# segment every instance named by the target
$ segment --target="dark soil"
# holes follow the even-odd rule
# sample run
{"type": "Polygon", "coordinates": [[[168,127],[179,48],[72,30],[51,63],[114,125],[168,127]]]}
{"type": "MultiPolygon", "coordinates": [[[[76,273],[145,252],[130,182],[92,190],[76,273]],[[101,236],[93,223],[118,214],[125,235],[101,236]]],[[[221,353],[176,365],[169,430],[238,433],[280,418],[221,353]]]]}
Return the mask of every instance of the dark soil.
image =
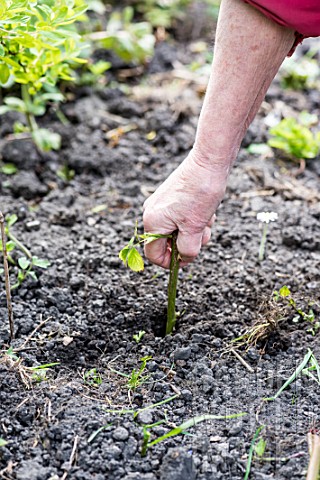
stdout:
{"type": "MultiPolygon", "coordinates": [[[[268,138],[264,117],[269,112],[308,110],[319,115],[320,95],[315,89],[308,92],[283,91],[275,80],[256,120],[249,129],[231,177],[226,198],[219,209],[211,241],[194,264],[180,272],[177,311],[182,312],[173,335],[163,338],[168,273],[148,264],[142,275],[127,271],[117,255],[132,234],[135,220],[140,219],[144,200],[184,158],[192,145],[201,101],[197,81],[176,79],[174,73],[160,68],[127,97],[118,89],[83,89],[63,109],[71,124],[63,127],[51,112],[41,122],[64,136],[61,152],[40,155],[31,142],[7,138],[16,115],[0,117],[2,160],[15,163],[20,171],[12,176],[1,176],[1,211],[18,214],[19,220],[11,230],[39,257],[49,259],[52,265],[46,270],[37,269],[38,282],[29,278],[13,295],[16,338],[12,344],[21,360],[19,365],[4,361],[9,339],[4,287],[1,294],[0,436],[9,443],[0,449],[0,478],[23,480],[120,480],[166,480],[243,479],[250,445],[255,432],[262,423],[268,461],[253,460],[251,479],[304,479],[308,462],[307,432],[320,425],[319,384],[302,374],[274,402],[264,402],[262,398],[273,396],[311,348],[320,362],[319,337],[308,332],[311,325],[303,319],[293,323],[295,312],[286,309],[284,319],[270,335],[248,350],[239,351],[255,373],[250,373],[232,353],[222,352],[230,340],[242,334],[253,322],[280,318],[282,309],[271,300],[273,290],[288,284],[299,306],[308,312],[308,301],[315,302],[312,308],[319,322],[320,252],[319,159],[308,161],[306,170],[296,178],[293,174],[297,167],[277,156],[263,159],[248,154],[244,146],[268,138]],[[164,421],[151,429],[151,440],[195,416],[206,414],[226,415],[248,411],[245,417],[222,421],[208,421],[152,447],[142,458],[143,426],[164,421]],[[261,228],[255,216],[259,211],[276,211],[280,219],[270,225],[265,261],[257,262],[261,228]],[[59,361],[42,382],[31,381],[31,389],[22,380],[24,368],[59,361]],[[125,376],[139,368],[142,356],[152,356],[147,365],[148,378],[136,390],[129,392],[125,376]],[[129,123],[133,129],[118,139],[107,139],[105,132],[129,123]],[[77,173],[68,183],[57,176],[57,171],[65,165],[77,173]],[[126,410],[138,411],[176,395],[169,403],[143,410],[136,416],[126,410]],[[103,382],[98,386],[87,373],[94,368],[103,382]],[[139,344],[132,339],[141,329],[146,332],[139,344]],[[42,325],[25,344],[34,327],[42,325]]],[[[11,267],[13,281],[17,271],[11,267]]]]}

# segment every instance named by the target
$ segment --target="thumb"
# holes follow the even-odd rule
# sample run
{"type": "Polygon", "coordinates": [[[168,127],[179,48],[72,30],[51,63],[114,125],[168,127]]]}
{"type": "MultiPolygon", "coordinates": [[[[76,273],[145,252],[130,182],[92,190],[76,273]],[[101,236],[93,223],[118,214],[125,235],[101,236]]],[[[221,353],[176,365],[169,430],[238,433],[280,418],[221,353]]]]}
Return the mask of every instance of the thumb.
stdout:
{"type": "Polygon", "coordinates": [[[201,249],[203,234],[203,232],[189,234],[188,232],[183,232],[179,231],[177,239],[177,248],[183,262],[191,262],[199,253],[201,249]]]}

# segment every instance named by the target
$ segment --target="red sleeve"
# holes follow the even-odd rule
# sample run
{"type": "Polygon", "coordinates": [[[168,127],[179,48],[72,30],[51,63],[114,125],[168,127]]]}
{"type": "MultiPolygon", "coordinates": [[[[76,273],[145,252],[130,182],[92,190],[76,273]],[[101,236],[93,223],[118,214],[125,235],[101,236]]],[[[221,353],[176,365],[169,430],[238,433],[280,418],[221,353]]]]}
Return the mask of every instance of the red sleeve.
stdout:
{"type": "Polygon", "coordinates": [[[298,33],[303,37],[309,37],[320,36],[320,0],[243,0],[247,3],[253,6],[259,10],[269,18],[273,20],[280,25],[294,29],[298,33]]]}

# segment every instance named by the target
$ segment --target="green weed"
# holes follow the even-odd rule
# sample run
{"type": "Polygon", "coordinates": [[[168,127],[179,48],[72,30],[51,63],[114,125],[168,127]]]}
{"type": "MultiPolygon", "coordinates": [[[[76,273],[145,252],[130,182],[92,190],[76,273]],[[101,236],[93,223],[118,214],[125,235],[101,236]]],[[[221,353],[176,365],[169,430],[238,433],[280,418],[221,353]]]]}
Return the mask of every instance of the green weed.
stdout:
{"type": "Polygon", "coordinates": [[[152,25],[148,22],[133,23],[134,10],[131,6],[127,6],[120,11],[116,11],[111,14],[105,31],[98,32],[94,32],[88,35],[88,38],[93,41],[98,41],[103,48],[109,49],[116,53],[120,58],[129,63],[142,64],[152,57],[154,49],[155,39],[152,30],[152,25]]]}
{"type": "MultiPolygon", "coordinates": [[[[37,281],[37,276],[34,267],[38,267],[45,269],[50,266],[50,262],[45,259],[41,259],[33,255],[27,247],[12,233],[11,228],[17,221],[18,219],[17,215],[14,214],[6,216],[6,220],[5,233],[9,240],[6,243],[6,249],[8,256],[8,261],[18,269],[16,284],[15,282],[11,287],[12,290],[18,288],[28,276],[37,281]],[[23,254],[23,256],[19,256],[16,262],[12,256],[12,252],[16,249],[20,250],[23,254]]],[[[0,251],[3,251],[2,241],[0,239],[0,251]]],[[[0,270],[1,274],[4,270],[0,270]]]]}
{"type": "Polygon", "coordinates": [[[141,339],[142,339],[146,332],[144,331],[139,331],[138,334],[134,334],[133,337],[133,338],[137,344],[140,343],[141,339]]]}
{"type": "Polygon", "coordinates": [[[83,379],[85,383],[91,386],[97,387],[101,385],[102,383],[102,378],[100,374],[97,370],[96,368],[91,368],[93,369],[88,370],[83,373],[83,379]]]}
{"type": "Polygon", "coordinates": [[[304,117],[300,117],[300,123],[294,118],[284,118],[279,124],[272,128],[271,128],[269,132],[273,137],[268,140],[268,145],[274,148],[281,150],[287,154],[289,158],[298,160],[303,159],[310,159],[314,158],[319,154],[320,148],[320,132],[314,133],[307,127],[304,117]]]}
{"type": "Polygon", "coordinates": [[[293,318],[293,322],[298,322],[301,318],[311,324],[311,327],[307,331],[311,333],[314,336],[320,328],[320,321],[316,321],[314,311],[310,307],[308,313],[304,312],[301,308],[298,307],[296,302],[292,297],[290,289],[285,285],[279,289],[279,291],[274,290],[273,295],[274,299],[277,303],[280,299],[284,299],[287,303],[289,305],[293,308],[297,315],[293,318]]]}
{"type": "Polygon", "coordinates": [[[281,69],[281,84],[283,88],[288,88],[298,90],[309,88],[313,88],[317,86],[317,81],[320,76],[320,68],[318,63],[316,59],[311,58],[307,55],[300,59],[288,58],[285,61],[281,69]]]}
{"type": "Polygon", "coordinates": [[[152,358],[151,356],[146,356],[142,358],[141,359],[141,365],[139,369],[133,369],[130,375],[129,377],[128,375],[127,386],[129,391],[133,391],[135,390],[144,383],[145,383],[150,376],[151,375],[144,375],[144,374],[147,364],[152,358]]]}

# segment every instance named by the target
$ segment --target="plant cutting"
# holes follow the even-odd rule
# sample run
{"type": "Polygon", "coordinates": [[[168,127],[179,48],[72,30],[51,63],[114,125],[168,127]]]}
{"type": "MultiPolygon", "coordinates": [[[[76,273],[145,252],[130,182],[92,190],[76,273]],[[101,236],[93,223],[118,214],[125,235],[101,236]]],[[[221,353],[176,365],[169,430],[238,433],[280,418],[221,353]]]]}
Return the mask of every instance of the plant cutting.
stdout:
{"type": "Polygon", "coordinates": [[[179,255],[176,242],[177,236],[177,232],[173,232],[172,234],[168,235],[148,233],[138,234],[138,229],[136,224],[133,237],[131,238],[129,242],[119,253],[119,257],[127,267],[136,272],[144,270],[144,262],[142,257],[137,248],[141,245],[149,243],[161,238],[171,238],[171,255],[170,270],[168,288],[167,316],[166,329],[166,335],[171,334],[173,331],[176,321],[176,313],[175,308],[177,285],[179,266],[179,255]]]}

